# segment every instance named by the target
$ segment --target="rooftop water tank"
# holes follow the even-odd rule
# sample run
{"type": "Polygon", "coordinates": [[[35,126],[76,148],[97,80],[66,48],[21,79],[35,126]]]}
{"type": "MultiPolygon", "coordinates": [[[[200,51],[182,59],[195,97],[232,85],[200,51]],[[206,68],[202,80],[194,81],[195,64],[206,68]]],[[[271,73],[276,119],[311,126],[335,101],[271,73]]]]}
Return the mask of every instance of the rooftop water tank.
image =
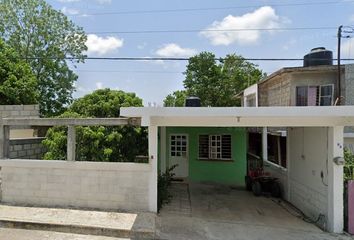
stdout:
{"type": "Polygon", "coordinates": [[[311,49],[311,52],[305,55],[304,58],[303,66],[305,67],[323,65],[333,65],[333,55],[332,51],[328,50],[327,50],[323,47],[319,47],[311,49]]]}
{"type": "Polygon", "coordinates": [[[190,96],[192,97],[187,97],[185,103],[185,107],[201,107],[201,105],[200,98],[198,97],[194,97],[190,96]]]}

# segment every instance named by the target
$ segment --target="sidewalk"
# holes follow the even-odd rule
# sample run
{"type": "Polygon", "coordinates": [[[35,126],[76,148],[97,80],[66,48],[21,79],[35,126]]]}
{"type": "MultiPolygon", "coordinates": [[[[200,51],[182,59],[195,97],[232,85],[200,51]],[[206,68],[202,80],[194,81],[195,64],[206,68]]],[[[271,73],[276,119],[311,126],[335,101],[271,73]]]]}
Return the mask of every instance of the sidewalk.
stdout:
{"type": "Polygon", "coordinates": [[[70,233],[94,235],[127,238],[131,237],[138,238],[154,238],[155,234],[155,214],[149,213],[128,213],[108,212],[92,211],[65,209],[49,208],[21,207],[4,205],[0,205],[0,226],[5,227],[9,227],[26,229],[52,231],[70,233]]]}

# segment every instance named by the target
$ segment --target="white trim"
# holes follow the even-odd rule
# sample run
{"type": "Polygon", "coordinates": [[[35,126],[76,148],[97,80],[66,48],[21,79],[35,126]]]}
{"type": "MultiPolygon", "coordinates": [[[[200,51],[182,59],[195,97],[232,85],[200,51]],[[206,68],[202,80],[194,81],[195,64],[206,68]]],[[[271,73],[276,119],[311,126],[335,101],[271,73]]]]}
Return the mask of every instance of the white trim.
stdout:
{"type": "Polygon", "coordinates": [[[262,107],[252,108],[230,107],[178,107],[137,107],[121,108],[121,114],[125,116],[142,118],[142,126],[156,125],[159,126],[197,126],[222,127],[226,126],[231,127],[255,127],[271,126],[282,127],[297,126],[301,127],[314,126],[354,126],[354,106],[316,106],[314,107],[262,107]]]}

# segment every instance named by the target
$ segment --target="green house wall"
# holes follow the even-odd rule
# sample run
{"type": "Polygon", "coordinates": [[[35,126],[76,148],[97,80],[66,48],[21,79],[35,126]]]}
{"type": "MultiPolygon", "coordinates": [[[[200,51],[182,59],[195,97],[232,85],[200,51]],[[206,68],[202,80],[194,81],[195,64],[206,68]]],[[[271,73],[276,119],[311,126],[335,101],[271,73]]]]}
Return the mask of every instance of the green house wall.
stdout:
{"type": "MultiPolygon", "coordinates": [[[[165,157],[160,154],[160,161],[164,158],[166,159],[166,166],[169,166],[170,145],[169,140],[169,136],[172,134],[188,134],[188,147],[189,175],[188,180],[194,182],[211,182],[225,184],[229,184],[241,186],[244,186],[244,177],[246,174],[246,141],[247,137],[245,128],[231,128],[219,127],[215,128],[201,127],[166,127],[166,152],[165,157]],[[205,135],[208,134],[231,134],[232,144],[232,161],[214,161],[198,160],[199,142],[198,144],[199,135],[205,135]]],[[[161,154],[161,146],[159,146],[159,151],[161,154]]],[[[158,166],[161,167],[161,161],[158,166]]]]}

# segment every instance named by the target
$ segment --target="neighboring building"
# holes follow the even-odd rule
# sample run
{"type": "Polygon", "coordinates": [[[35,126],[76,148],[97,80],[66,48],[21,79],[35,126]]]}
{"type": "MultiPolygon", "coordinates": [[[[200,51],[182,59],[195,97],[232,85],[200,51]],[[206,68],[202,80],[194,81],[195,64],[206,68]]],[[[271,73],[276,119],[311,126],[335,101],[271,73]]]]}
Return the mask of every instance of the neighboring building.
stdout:
{"type": "MultiPolygon", "coordinates": [[[[262,80],[258,83],[247,88],[238,95],[241,99],[242,107],[296,106],[329,106],[338,105],[338,101],[341,100],[341,105],[354,105],[354,64],[340,65],[340,82],[338,82],[338,66],[332,65],[332,53],[324,48],[315,48],[309,54],[305,56],[304,67],[289,67],[283,68],[273,73],[262,80]],[[312,62],[305,58],[308,57],[312,57],[312,62]],[[341,90],[339,92],[339,85],[341,90]]],[[[280,143],[285,141],[286,135],[286,129],[276,128],[268,129],[268,146],[268,158],[273,162],[285,167],[287,167],[281,163],[286,161],[279,156],[286,156],[286,146],[280,143]]],[[[354,128],[350,127],[346,127],[344,131],[344,145],[354,153],[354,128]]],[[[261,133],[260,129],[249,129],[249,132],[257,133],[261,133]]]]}

